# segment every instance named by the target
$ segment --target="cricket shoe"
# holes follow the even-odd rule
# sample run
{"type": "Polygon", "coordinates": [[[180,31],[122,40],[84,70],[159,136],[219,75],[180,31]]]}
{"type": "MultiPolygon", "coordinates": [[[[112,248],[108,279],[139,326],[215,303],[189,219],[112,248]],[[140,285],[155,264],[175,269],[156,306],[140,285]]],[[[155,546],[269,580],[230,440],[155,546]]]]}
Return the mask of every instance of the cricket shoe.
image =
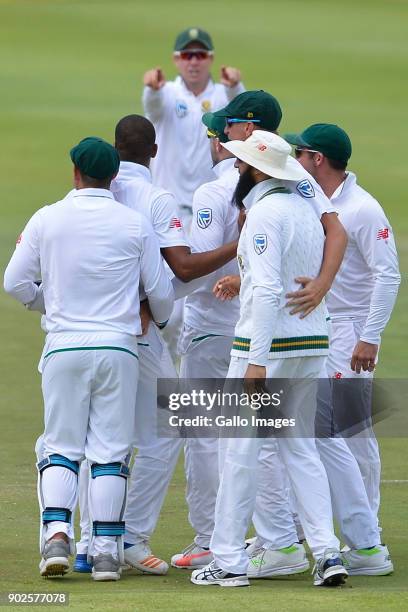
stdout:
{"type": "Polygon", "coordinates": [[[340,586],[345,583],[348,573],[343,564],[341,557],[340,552],[334,549],[327,549],[325,552],[323,557],[317,561],[313,571],[314,579],[314,586],[329,586],[331,587],[340,586]]]}
{"type": "Polygon", "coordinates": [[[92,571],[92,566],[87,560],[87,554],[77,554],[75,560],[73,567],[73,571],[79,573],[91,573],[92,571]]]}
{"type": "Polygon", "coordinates": [[[296,543],[292,545],[278,550],[271,550],[263,548],[257,550],[250,558],[247,573],[248,578],[265,578],[302,573],[309,569],[309,564],[303,544],[296,543]]]}
{"type": "Polygon", "coordinates": [[[145,542],[141,542],[133,545],[125,542],[124,547],[124,557],[126,565],[139,570],[144,573],[156,575],[165,575],[169,568],[168,564],[163,560],[153,555],[149,545],[145,542]]]}
{"type": "Polygon", "coordinates": [[[342,559],[345,567],[350,575],[357,575],[380,576],[391,574],[394,569],[387,546],[383,545],[379,545],[369,548],[356,550],[342,551],[342,559]]]}
{"type": "Polygon", "coordinates": [[[114,558],[111,554],[102,553],[92,558],[92,578],[96,581],[116,581],[120,579],[121,573],[121,569],[119,560],[114,558]]]}
{"type": "Polygon", "coordinates": [[[200,547],[193,542],[180,554],[173,555],[171,559],[171,565],[176,568],[185,569],[196,569],[203,568],[213,561],[213,555],[209,549],[200,547]]]}
{"type": "Polygon", "coordinates": [[[69,566],[68,558],[70,553],[70,545],[63,540],[57,539],[52,539],[45,543],[43,557],[39,565],[40,575],[44,577],[62,576],[67,573],[69,566]]]}
{"type": "Polygon", "coordinates": [[[196,569],[191,576],[191,582],[197,585],[205,586],[210,585],[218,585],[224,587],[236,587],[249,586],[248,577],[244,574],[235,574],[225,571],[218,567],[214,559],[211,563],[200,569],[196,569]]]}
{"type": "Polygon", "coordinates": [[[249,557],[253,557],[256,553],[262,549],[262,544],[259,542],[257,537],[256,536],[245,540],[245,549],[249,557]]]}

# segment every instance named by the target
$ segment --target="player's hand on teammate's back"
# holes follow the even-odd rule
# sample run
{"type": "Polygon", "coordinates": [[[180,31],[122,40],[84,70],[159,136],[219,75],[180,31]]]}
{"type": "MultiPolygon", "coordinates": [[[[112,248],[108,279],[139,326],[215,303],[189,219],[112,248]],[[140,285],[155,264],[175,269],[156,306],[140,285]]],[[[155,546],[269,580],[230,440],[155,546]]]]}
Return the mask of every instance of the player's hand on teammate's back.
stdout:
{"type": "Polygon", "coordinates": [[[375,362],[378,350],[378,345],[365,342],[360,340],[357,343],[354,349],[350,364],[352,370],[359,374],[361,370],[370,372],[374,371],[375,367],[375,362]]]}
{"type": "Polygon", "coordinates": [[[241,78],[241,74],[239,69],[231,67],[226,66],[222,66],[220,73],[220,81],[224,86],[229,87],[235,87],[240,82],[241,78]]]}
{"type": "Polygon", "coordinates": [[[222,278],[214,285],[213,292],[216,298],[220,299],[222,301],[231,300],[235,297],[239,295],[240,287],[240,277],[237,275],[229,275],[222,278]]]}
{"type": "Polygon", "coordinates": [[[144,85],[149,87],[155,90],[159,90],[165,85],[166,81],[165,76],[163,72],[159,66],[146,72],[143,78],[144,85]]]}
{"type": "Polygon", "coordinates": [[[298,277],[294,281],[301,284],[303,288],[293,292],[287,293],[285,297],[290,298],[285,307],[294,307],[290,312],[291,315],[301,313],[299,318],[304,318],[314,310],[321,302],[325,296],[329,288],[318,278],[298,277]]]}

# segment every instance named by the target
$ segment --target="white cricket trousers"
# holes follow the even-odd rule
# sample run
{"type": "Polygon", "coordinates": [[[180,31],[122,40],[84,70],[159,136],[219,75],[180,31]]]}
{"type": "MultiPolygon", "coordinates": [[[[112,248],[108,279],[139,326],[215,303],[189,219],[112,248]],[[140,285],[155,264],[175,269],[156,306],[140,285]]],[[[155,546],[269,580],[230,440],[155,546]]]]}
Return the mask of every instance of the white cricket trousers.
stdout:
{"type": "MultiPolygon", "coordinates": [[[[157,434],[157,418],[158,414],[157,397],[157,378],[177,378],[177,374],[166,346],[156,325],[151,323],[146,335],[138,338],[139,366],[139,379],[136,400],[133,406],[134,420],[134,428],[132,432],[132,445],[138,449],[135,458],[128,485],[127,500],[124,518],[126,527],[125,542],[132,544],[148,541],[156,526],[163,502],[182,447],[182,439],[172,438],[159,438],[157,434]]],[[[87,505],[88,497],[89,470],[87,465],[82,464],[80,474],[80,488],[79,501],[81,521],[81,540],[77,544],[77,554],[87,554],[90,532],[90,523],[87,505]]]]}
{"type": "MultiPolygon", "coordinates": [[[[42,387],[45,410],[45,429],[40,449],[43,458],[54,454],[61,455],[72,461],[80,462],[84,457],[92,464],[124,463],[131,447],[134,428],[134,406],[137,389],[138,373],[137,343],[126,337],[126,347],[80,348],[68,347],[52,351],[44,359],[42,378],[42,387]]],[[[124,477],[104,476],[92,479],[89,493],[91,517],[95,521],[120,521],[124,500],[126,484],[124,477]]],[[[73,513],[77,498],[77,476],[72,472],[62,467],[50,466],[41,473],[39,489],[42,507],[68,508],[73,513]]],[[[94,538],[94,547],[90,555],[105,552],[117,553],[116,538],[100,536],[94,538]]],[[[46,539],[61,531],[73,538],[72,527],[67,523],[53,521],[47,525],[46,539]]]]}
{"type": "MultiPolygon", "coordinates": [[[[218,456],[219,438],[197,438],[191,437],[184,440],[186,487],[186,496],[189,512],[188,519],[196,534],[194,540],[197,545],[208,549],[214,526],[214,512],[219,482],[218,456]]],[[[179,347],[182,352],[180,368],[180,378],[187,379],[224,379],[227,375],[233,337],[227,336],[213,335],[185,326],[179,347]]]]}
{"type": "MultiPolygon", "coordinates": [[[[261,438],[234,438],[229,441],[215,509],[215,526],[210,546],[218,565],[225,571],[240,574],[246,573],[249,560],[245,550],[245,536],[254,510],[257,491],[257,474],[259,470],[259,452],[265,441],[261,438]]],[[[282,438],[277,439],[280,456],[287,470],[289,478],[298,502],[300,519],[305,530],[306,539],[315,559],[321,558],[327,548],[339,549],[339,542],[334,534],[330,493],[326,473],[322,464],[313,438],[282,438]]],[[[271,360],[266,373],[267,378],[310,378],[310,384],[303,383],[295,387],[296,392],[285,398],[294,409],[298,423],[302,421],[302,406],[315,401],[316,387],[316,380],[324,365],[325,357],[303,357],[271,360]]],[[[246,358],[232,357],[228,374],[228,378],[244,378],[248,363],[246,358]]],[[[310,419],[310,410],[306,418],[310,419]]]]}
{"type": "MultiPolygon", "coordinates": [[[[366,430],[351,437],[345,437],[344,439],[355,458],[360,469],[371,509],[374,515],[378,517],[380,502],[381,463],[378,443],[371,425],[367,424],[366,430]]],[[[340,375],[345,378],[372,378],[374,373],[361,371],[360,375],[351,370],[350,363],[352,354],[355,346],[359,340],[365,321],[353,319],[344,319],[338,320],[334,318],[332,322],[332,327],[330,341],[330,349],[327,364],[327,373],[330,378],[340,375]]]]}
{"type": "Polygon", "coordinates": [[[159,437],[157,429],[158,412],[157,395],[157,378],[177,378],[177,374],[167,347],[155,325],[151,323],[147,334],[139,339],[140,372],[136,406],[134,445],[138,449],[130,477],[125,515],[126,529],[125,542],[132,544],[148,541],[156,527],[160,513],[183,443],[183,439],[159,437]]]}

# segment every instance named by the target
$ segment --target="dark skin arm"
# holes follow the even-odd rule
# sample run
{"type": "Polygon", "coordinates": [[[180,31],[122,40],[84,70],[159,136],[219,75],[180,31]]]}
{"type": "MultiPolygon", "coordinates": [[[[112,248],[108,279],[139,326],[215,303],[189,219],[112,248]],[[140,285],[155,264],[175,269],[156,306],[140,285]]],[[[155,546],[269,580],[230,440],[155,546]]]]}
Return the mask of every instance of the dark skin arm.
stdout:
{"type": "Polygon", "coordinates": [[[329,290],[342,261],[347,244],[347,235],[340,221],[335,213],[324,213],[321,219],[326,236],[322,266],[318,277],[314,279],[306,277],[299,277],[294,280],[303,285],[303,288],[295,292],[288,293],[286,297],[291,298],[285,306],[294,307],[289,314],[295,314],[302,313],[299,318],[304,318],[317,307],[329,290]]]}
{"type": "Polygon", "coordinates": [[[162,255],[173,272],[180,280],[187,282],[213,272],[231,260],[236,256],[237,242],[235,241],[210,251],[199,253],[192,253],[189,247],[183,246],[167,247],[161,249],[162,255]]]}

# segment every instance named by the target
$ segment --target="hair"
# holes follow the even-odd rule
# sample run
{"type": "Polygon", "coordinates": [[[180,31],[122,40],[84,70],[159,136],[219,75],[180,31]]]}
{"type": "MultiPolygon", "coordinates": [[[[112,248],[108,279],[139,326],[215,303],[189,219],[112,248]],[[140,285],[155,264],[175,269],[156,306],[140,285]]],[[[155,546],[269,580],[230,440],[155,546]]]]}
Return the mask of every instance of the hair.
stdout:
{"type": "Polygon", "coordinates": [[[156,136],[155,130],[153,124],[146,118],[140,115],[133,114],[123,117],[116,126],[115,131],[115,146],[119,154],[121,161],[129,161],[146,165],[151,159],[154,148],[156,136]]]}
{"type": "Polygon", "coordinates": [[[348,161],[342,161],[329,158],[327,158],[328,163],[331,168],[335,170],[345,170],[347,166],[348,161]]]}
{"type": "Polygon", "coordinates": [[[85,174],[76,166],[79,172],[84,186],[91,188],[108,189],[110,188],[110,184],[114,176],[107,178],[101,179],[95,178],[85,174]]]}

